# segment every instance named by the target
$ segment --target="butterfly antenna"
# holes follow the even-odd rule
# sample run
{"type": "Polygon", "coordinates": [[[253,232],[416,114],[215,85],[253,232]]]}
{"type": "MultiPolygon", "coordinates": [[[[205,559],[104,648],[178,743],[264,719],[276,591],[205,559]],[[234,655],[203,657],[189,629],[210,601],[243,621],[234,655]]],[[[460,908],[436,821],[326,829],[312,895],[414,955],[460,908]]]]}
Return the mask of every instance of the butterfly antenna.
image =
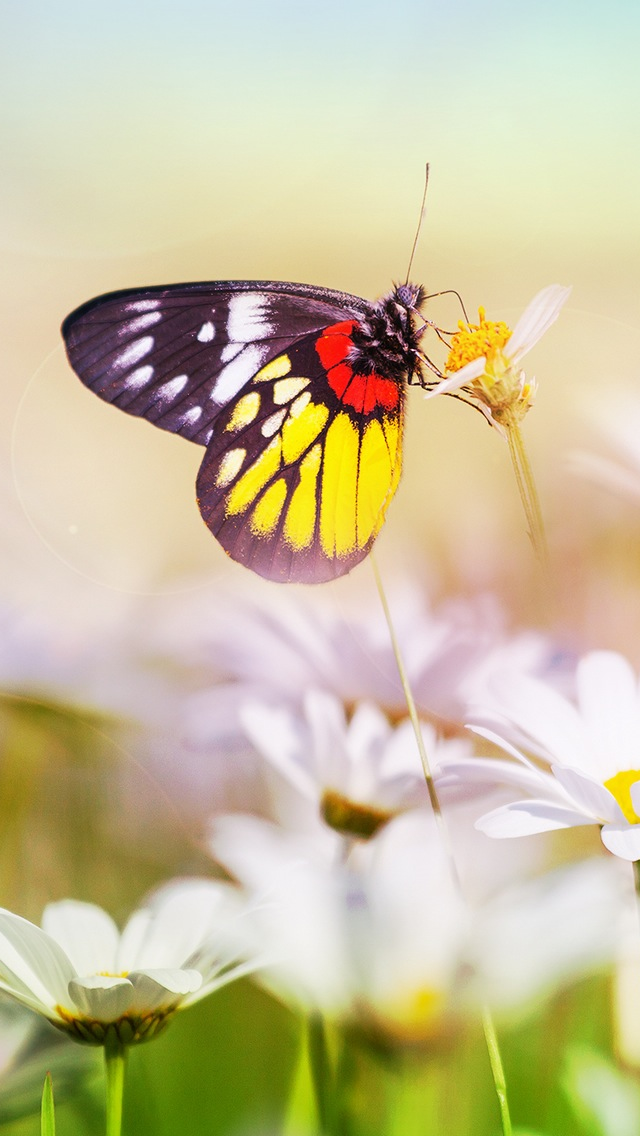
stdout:
{"type": "Polygon", "coordinates": [[[425,170],[425,177],[424,188],[419,219],[414,239],[408,266],[405,283],[408,283],[422,225],[426,209],[426,200],[429,176],[429,163],[426,163],[425,170]]]}

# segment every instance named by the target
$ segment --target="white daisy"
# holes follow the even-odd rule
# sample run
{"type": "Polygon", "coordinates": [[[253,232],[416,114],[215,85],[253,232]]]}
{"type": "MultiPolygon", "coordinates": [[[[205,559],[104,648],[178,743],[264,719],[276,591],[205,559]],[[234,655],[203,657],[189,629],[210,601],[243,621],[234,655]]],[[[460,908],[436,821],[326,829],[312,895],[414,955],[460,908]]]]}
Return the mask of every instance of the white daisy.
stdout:
{"type": "MultiPolygon", "coordinates": [[[[284,823],[297,827],[308,822],[308,817],[322,817],[325,823],[348,836],[370,838],[397,813],[427,802],[427,792],[412,726],[407,718],[395,728],[373,703],[359,703],[349,718],[342,702],[333,694],[312,690],[303,698],[302,712],[285,705],[276,708],[262,703],[249,703],[242,708],[241,720],[254,747],[277,775],[277,781],[270,777],[271,813],[284,823]]],[[[423,724],[422,729],[427,751],[433,763],[464,756],[471,751],[467,739],[439,740],[432,726],[423,724]]]]}
{"type": "Polygon", "coordinates": [[[237,898],[229,886],[207,880],[191,880],[168,885],[132,915],[121,934],[109,915],[95,905],[68,900],[50,904],[44,911],[41,928],[6,910],[0,910],[0,989],[41,1015],[77,1040],[101,1046],[114,1039],[122,1045],[147,1040],[159,1032],[176,1012],[251,969],[255,964],[240,960],[235,947],[235,922],[238,912],[237,898]]]}
{"type": "Polygon", "coordinates": [[[443,765],[439,785],[503,784],[519,791],[524,797],[490,812],[477,820],[477,827],[493,837],[516,836],[575,826],[599,824],[602,842],[611,853],[631,861],[640,860],[640,694],[637,678],[627,660],[612,651],[595,651],[582,658],[576,672],[576,705],[543,682],[529,677],[506,674],[493,684],[494,704],[489,711],[476,713],[474,729],[514,757],[517,763],[480,758],[443,765]],[[521,745],[546,763],[548,770],[532,762],[515,746],[521,745]]]}
{"type": "Polygon", "coordinates": [[[539,292],[530,303],[511,331],[505,323],[486,320],[484,309],[480,309],[478,324],[460,323],[458,332],[453,336],[450,353],[445,368],[448,376],[426,393],[428,398],[438,394],[460,392],[469,397],[494,425],[502,429],[509,419],[519,421],[533,403],[536,391],[535,380],[528,380],[520,367],[521,360],[531,350],[557,318],[570,293],[570,288],[552,284],[539,292]]]}
{"type": "MultiPolygon", "coordinates": [[[[528,1011],[538,998],[608,962],[619,937],[619,915],[625,883],[613,862],[593,861],[523,884],[512,881],[506,890],[490,895],[487,883],[482,901],[464,903],[453,880],[432,815],[422,809],[392,820],[373,841],[358,846],[348,861],[329,861],[314,842],[253,817],[221,817],[211,825],[210,844],[213,853],[242,884],[251,898],[251,914],[243,926],[271,957],[256,979],[286,1002],[399,1045],[429,1042],[460,1015],[475,1015],[486,1001],[509,1017],[528,1011]]],[[[493,875],[493,846],[484,841],[491,854],[475,854],[476,868],[493,875]]]]}

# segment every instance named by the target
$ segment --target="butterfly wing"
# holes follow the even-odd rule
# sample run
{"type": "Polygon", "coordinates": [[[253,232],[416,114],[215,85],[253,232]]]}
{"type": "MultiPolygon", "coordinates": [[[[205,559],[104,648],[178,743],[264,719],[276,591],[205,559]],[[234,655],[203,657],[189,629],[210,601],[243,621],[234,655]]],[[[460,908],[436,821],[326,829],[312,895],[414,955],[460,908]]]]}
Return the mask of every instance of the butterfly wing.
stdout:
{"type": "Polygon", "coordinates": [[[197,495],[204,520],[230,556],[270,580],[319,583],[347,573],[369,553],[401,475],[404,387],[377,374],[354,375],[347,361],[354,321],[344,321],[297,340],[256,374],[248,390],[221,414],[198,475],[197,495]]]}
{"type": "Polygon", "coordinates": [[[85,384],[103,399],[207,447],[197,482],[198,502],[205,522],[231,557],[273,581],[319,582],[343,575],[366,556],[379,530],[400,476],[404,392],[402,384],[381,374],[355,375],[348,361],[354,326],[371,314],[371,305],[356,296],[305,285],[268,282],[213,282],[111,293],[85,304],[66,319],[62,329],[71,365],[85,384]]]}
{"type": "Polygon", "coordinates": [[[61,327],[69,360],[82,382],[103,399],[172,432],[204,445],[208,444],[219,410],[233,400],[259,369],[294,339],[351,314],[367,314],[367,302],[345,293],[298,284],[229,281],[199,283],[114,292],[88,302],[69,315],[61,327]]]}

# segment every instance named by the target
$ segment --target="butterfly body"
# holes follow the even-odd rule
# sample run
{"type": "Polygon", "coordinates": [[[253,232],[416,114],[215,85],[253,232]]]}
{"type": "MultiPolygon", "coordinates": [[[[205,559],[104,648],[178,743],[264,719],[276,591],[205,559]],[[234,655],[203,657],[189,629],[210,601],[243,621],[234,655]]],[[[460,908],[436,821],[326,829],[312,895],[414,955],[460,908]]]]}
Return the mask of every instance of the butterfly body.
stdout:
{"type": "Polygon", "coordinates": [[[417,326],[424,290],[412,284],[400,285],[376,303],[333,290],[291,283],[230,281],[154,287],[111,293],[89,301],[66,318],[62,329],[71,365],[85,384],[103,399],[207,448],[197,480],[198,503],[204,520],[231,557],[271,580],[318,582],[344,574],[366,556],[382,524],[400,476],[405,384],[421,377],[419,341],[425,325],[417,326]]]}

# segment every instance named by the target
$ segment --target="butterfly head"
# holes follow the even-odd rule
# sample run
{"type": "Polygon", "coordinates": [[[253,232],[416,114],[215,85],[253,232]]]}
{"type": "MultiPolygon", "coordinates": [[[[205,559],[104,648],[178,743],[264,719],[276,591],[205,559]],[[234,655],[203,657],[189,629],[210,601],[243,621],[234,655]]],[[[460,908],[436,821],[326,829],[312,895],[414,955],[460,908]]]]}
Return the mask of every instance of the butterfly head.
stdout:
{"type": "Polygon", "coordinates": [[[400,306],[410,312],[419,312],[426,295],[424,288],[420,285],[415,285],[408,282],[396,286],[394,290],[393,297],[400,306]]]}

